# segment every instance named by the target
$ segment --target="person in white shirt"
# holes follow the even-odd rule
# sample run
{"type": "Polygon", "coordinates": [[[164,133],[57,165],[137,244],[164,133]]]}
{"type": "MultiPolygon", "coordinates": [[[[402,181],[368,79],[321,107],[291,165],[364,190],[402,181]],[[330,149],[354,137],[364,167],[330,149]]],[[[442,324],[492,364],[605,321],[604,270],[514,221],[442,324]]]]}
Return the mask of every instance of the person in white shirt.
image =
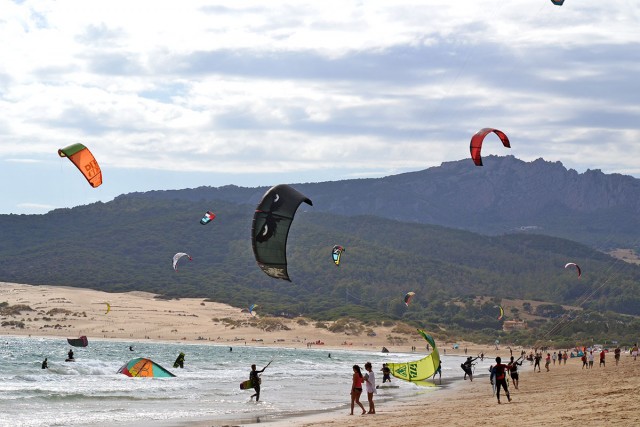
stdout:
{"type": "Polygon", "coordinates": [[[372,370],[372,366],[370,362],[366,362],[364,366],[366,371],[364,378],[366,382],[366,387],[369,406],[368,414],[375,414],[375,406],[373,400],[373,396],[376,392],[375,375],[372,370]]]}

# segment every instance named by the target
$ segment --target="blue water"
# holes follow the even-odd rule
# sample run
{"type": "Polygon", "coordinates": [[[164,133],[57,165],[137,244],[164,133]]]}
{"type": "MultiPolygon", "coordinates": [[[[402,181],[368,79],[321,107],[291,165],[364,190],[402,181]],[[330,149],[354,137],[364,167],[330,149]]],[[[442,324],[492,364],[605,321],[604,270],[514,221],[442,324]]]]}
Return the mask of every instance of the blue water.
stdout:
{"type": "MultiPolygon", "coordinates": [[[[349,403],[352,365],[371,361],[377,374],[377,383],[381,383],[380,369],[383,361],[406,361],[421,358],[420,354],[384,354],[376,352],[234,346],[232,353],[226,345],[91,340],[87,348],[74,348],[76,363],[63,362],[70,347],[63,338],[0,337],[0,426],[114,426],[137,425],[182,425],[205,420],[247,423],[297,415],[302,411],[325,411],[345,408],[349,403]],[[147,357],[176,374],[176,378],[130,378],[116,372],[123,364],[134,357],[147,357]],[[263,375],[260,403],[249,400],[253,391],[239,390],[239,382],[248,379],[251,364],[255,363],[259,370],[270,361],[274,361],[263,375]],[[186,354],[184,369],[173,369],[173,362],[181,350],[186,354]],[[41,361],[48,356],[49,370],[41,370],[41,361]],[[128,349],[133,343],[134,351],[128,349]]],[[[426,389],[394,379],[398,388],[379,390],[377,401],[407,398],[426,389]]],[[[443,355],[443,379],[460,377],[460,357],[443,355]]]]}

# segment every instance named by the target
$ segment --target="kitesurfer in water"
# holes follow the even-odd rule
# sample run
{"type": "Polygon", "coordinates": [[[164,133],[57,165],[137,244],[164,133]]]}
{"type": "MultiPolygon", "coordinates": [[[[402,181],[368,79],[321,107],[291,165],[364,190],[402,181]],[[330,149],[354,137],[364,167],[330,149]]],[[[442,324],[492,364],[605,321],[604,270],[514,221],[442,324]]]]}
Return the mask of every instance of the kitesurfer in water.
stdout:
{"type": "Polygon", "coordinates": [[[129,346],[129,350],[132,351],[134,351],[133,346],[129,346]]]}
{"type": "Polygon", "coordinates": [[[183,368],[185,356],[186,355],[182,352],[180,352],[177,358],[174,363],[173,367],[176,368],[178,367],[183,368]]]}
{"type": "Polygon", "coordinates": [[[257,375],[261,373],[268,367],[271,362],[270,361],[268,365],[267,365],[260,371],[256,370],[256,365],[254,364],[251,365],[251,369],[249,380],[250,378],[252,386],[256,392],[250,398],[256,397],[256,402],[258,402],[260,397],[260,386],[261,382],[260,377],[257,375]]]}
{"type": "Polygon", "coordinates": [[[42,363],[41,368],[42,369],[48,369],[48,364],[47,359],[46,357],[42,363]]]}
{"type": "Polygon", "coordinates": [[[362,415],[366,414],[366,411],[363,406],[359,399],[362,392],[362,388],[363,376],[361,372],[361,368],[357,365],[353,365],[352,387],[351,392],[351,410],[350,415],[353,415],[353,411],[356,403],[362,410],[362,415]]]}
{"type": "Polygon", "coordinates": [[[507,365],[502,364],[500,356],[495,358],[496,363],[491,370],[490,381],[493,386],[495,381],[496,391],[496,395],[499,405],[500,403],[500,386],[504,389],[509,402],[511,402],[510,394],[507,387],[506,376],[506,372],[508,369],[507,365]]]}
{"type": "Polygon", "coordinates": [[[388,382],[386,381],[391,382],[390,375],[390,370],[387,365],[385,362],[381,370],[383,374],[383,383],[388,382]]]}
{"type": "Polygon", "coordinates": [[[74,358],[74,354],[72,349],[70,349],[68,353],[68,360],[73,360],[74,358]]]}

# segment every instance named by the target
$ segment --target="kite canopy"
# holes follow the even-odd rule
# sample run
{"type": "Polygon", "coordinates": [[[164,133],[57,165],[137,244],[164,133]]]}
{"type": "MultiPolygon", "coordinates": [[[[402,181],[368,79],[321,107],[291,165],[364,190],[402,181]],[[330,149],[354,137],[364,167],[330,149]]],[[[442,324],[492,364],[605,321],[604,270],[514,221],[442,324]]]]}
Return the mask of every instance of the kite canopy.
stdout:
{"type": "Polygon", "coordinates": [[[209,211],[207,211],[204,215],[200,221],[200,224],[205,225],[212,221],[216,216],[213,212],[209,211]]]}
{"type": "Polygon", "coordinates": [[[482,166],[481,150],[483,142],[486,136],[490,133],[495,133],[500,139],[505,147],[510,148],[510,143],[508,137],[501,131],[496,129],[490,128],[483,128],[476,133],[472,138],[470,144],[470,148],[471,156],[476,166],[482,166]]]}
{"type": "Polygon", "coordinates": [[[415,292],[409,292],[405,295],[404,299],[405,305],[408,306],[410,302],[415,295],[415,292]]]}
{"type": "Polygon", "coordinates": [[[249,307],[249,311],[248,311],[251,315],[255,315],[255,308],[259,307],[258,306],[257,304],[253,304],[249,307]]]}
{"type": "Polygon", "coordinates": [[[121,367],[118,372],[130,377],[175,377],[175,375],[151,360],[146,358],[134,358],[121,367]]]}
{"type": "Polygon", "coordinates": [[[105,315],[109,313],[111,309],[111,305],[109,303],[105,302],[106,306],[107,306],[106,309],[105,315]]]}
{"type": "Polygon", "coordinates": [[[576,263],[570,262],[565,265],[565,269],[571,266],[573,266],[575,267],[577,271],[578,277],[579,279],[581,276],[581,269],[576,263]]]}
{"type": "Polygon", "coordinates": [[[557,6],[562,6],[565,0],[551,0],[552,3],[557,6]]]}
{"type": "Polygon", "coordinates": [[[86,148],[83,144],[77,143],[57,150],[60,157],[67,157],[82,173],[92,187],[99,187],[102,183],[102,177],[101,170],[96,160],[88,148],[86,148]]]}
{"type": "Polygon", "coordinates": [[[178,253],[176,253],[173,257],[173,268],[177,273],[177,264],[179,260],[183,257],[187,256],[190,262],[192,259],[192,258],[189,254],[180,252],[178,253]]]}
{"type": "Polygon", "coordinates": [[[332,258],[334,263],[338,266],[340,265],[341,255],[345,250],[343,246],[338,245],[334,245],[334,246],[332,250],[332,258]]]}
{"type": "Polygon", "coordinates": [[[258,205],[254,214],[252,229],[252,245],[255,258],[262,271],[270,277],[291,281],[287,271],[286,246],[289,230],[297,209],[302,202],[312,205],[312,201],[298,191],[287,185],[282,184],[272,187],[267,191],[258,205]]]}
{"type": "Polygon", "coordinates": [[[499,310],[499,314],[497,318],[497,320],[501,320],[502,319],[504,315],[504,311],[502,306],[498,305],[499,306],[494,306],[494,308],[498,308],[499,310]]]}
{"type": "Polygon", "coordinates": [[[399,363],[386,363],[394,377],[407,381],[414,382],[425,381],[434,375],[440,363],[439,354],[434,339],[428,334],[425,331],[418,329],[418,331],[432,347],[433,351],[429,355],[422,359],[416,361],[399,363]]]}
{"type": "Polygon", "coordinates": [[[81,336],[80,338],[74,339],[67,338],[68,343],[72,346],[77,347],[87,347],[88,345],[88,340],[86,336],[81,336]]]}

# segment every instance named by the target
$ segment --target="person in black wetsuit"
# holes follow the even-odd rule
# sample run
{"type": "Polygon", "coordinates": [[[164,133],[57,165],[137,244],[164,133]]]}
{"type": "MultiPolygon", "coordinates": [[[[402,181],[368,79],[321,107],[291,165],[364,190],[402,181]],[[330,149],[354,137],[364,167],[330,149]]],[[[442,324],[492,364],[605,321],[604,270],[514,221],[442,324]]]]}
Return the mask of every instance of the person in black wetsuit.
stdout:
{"type": "Polygon", "coordinates": [[[182,352],[180,352],[177,358],[174,363],[173,367],[176,368],[178,367],[183,368],[184,366],[185,354],[182,352]]]}
{"type": "Polygon", "coordinates": [[[518,389],[519,379],[518,369],[518,365],[522,365],[523,361],[520,360],[520,358],[514,361],[514,357],[512,356],[511,355],[510,362],[507,366],[509,370],[512,381],[515,388],[516,389],[518,389]]]}
{"type": "Polygon", "coordinates": [[[70,349],[68,353],[68,358],[69,360],[73,360],[74,358],[74,354],[72,349],[70,349]]]}
{"type": "Polygon", "coordinates": [[[496,391],[496,395],[499,405],[500,403],[500,386],[504,389],[509,402],[511,402],[510,394],[507,386],[506,373],[508,369],[508,366],[501,363],[501,358],[496,356],[496,365],[493,366],[490,377],[490,381],[493,386],[495,381],[496,391]]]}
{"type": "Polygon", "coordinates": [[[258,375],[263,372],[269,366],[271,362],[268,363],[263,369],[258,371],[255,364],[251,365],[251,369],[249,380],[250,378],[252,386],[256,393],[251,396],[251,399],[256,396],[256,402],[259,401],[260,395],[260,387],[261,381],[258,375]]]}
{"type": "Polygon", "coordinates": [[[48,369],[48,364],[47,359],[46,357],[42,363],[41,368],[42,369],[48,369]]]}
{"type": "Polygon", "coordinates": [[[472,358],[470,355],[462,365],[461,363],[461,367],[465,373],[464,378],[466,381],[468,375],[470,380],[472,381],[473,374],[472,371],[473,362],[480,357],[472,358]]]}

